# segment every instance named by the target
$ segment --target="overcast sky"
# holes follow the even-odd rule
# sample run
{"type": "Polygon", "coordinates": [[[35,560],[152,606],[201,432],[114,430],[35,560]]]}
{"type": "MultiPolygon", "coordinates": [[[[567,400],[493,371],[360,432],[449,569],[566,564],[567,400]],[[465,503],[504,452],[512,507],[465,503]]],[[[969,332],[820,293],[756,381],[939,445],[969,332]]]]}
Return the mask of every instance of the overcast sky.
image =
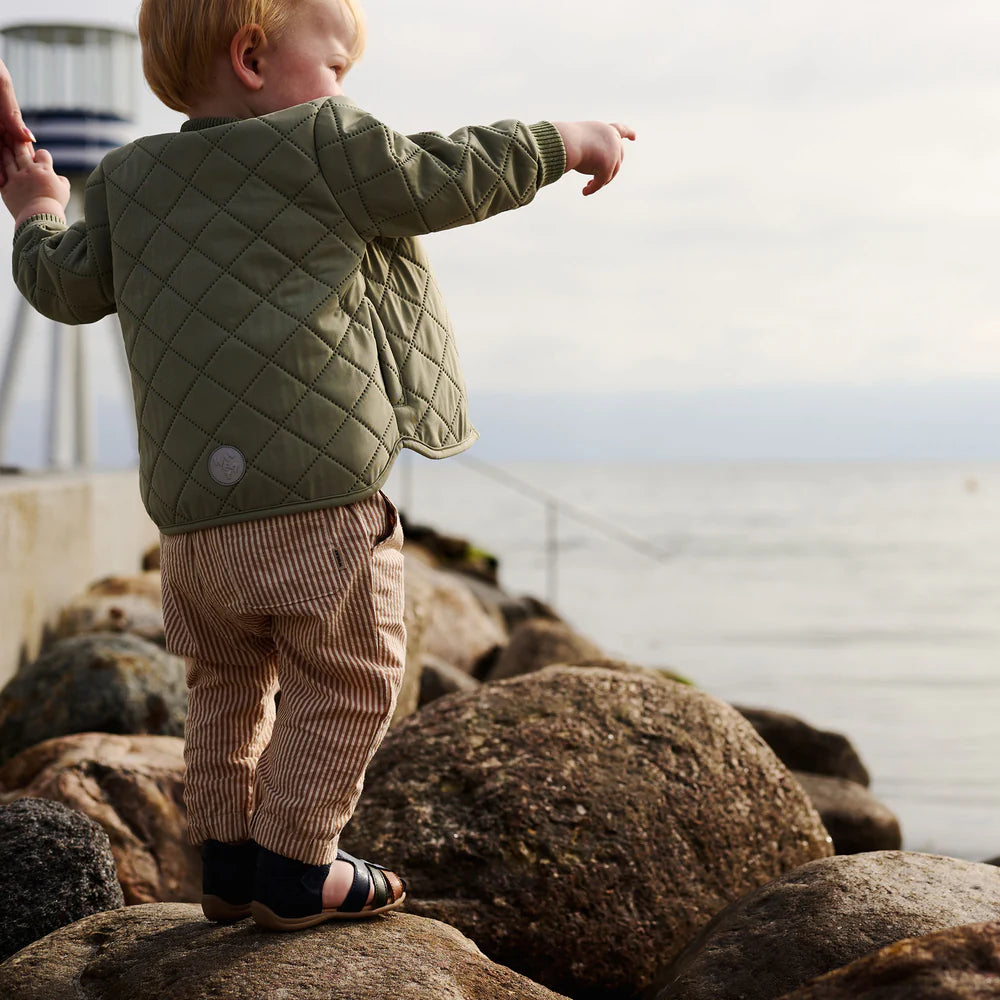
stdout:
{"type": "MultiPolygon", "coordinates": [[[[570,174],[525,209],[475,227],[432,236],[427,243],[456,326],[470,389],[698,389],[730,385],[919,382],[945,376],[1000,375],[1000,290],[996,259],[1000,230],[1000,9],[995,0],[664,0],[508,0],[499,7],[456,0],[369,0],[369,52],[348,78],[348,94],[401,131],[444,130],[503,117],[619,119],[640,133],[616,182],[593,198],[582,198],[583,179],[570,174]]],[[[181,119],[144,96],[141,131],[174,129],[181,119]]],[[[81,19],[79,0],[35,0],[32,16],[81,19]]],[[[135,21],[131,0],[103,0],[101,20],[135,21]]],[[[9,283],[0,292],[0,317],[14,309],[9,283]]],[[[32,364],[41,369],[42,338],[37,339],[32,364]]]]}

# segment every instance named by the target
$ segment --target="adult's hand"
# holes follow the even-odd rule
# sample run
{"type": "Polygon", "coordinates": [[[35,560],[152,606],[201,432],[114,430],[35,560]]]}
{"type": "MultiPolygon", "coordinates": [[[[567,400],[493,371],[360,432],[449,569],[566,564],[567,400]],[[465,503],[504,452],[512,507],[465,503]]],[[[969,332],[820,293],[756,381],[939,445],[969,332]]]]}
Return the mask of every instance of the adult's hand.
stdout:
{"type": "MultiPolygon", "coordinates": [[[[0,144],[13,152],[21,145],[34,142],[34,137],[24,124],[16,97],[12,79],[4,63],[0,60],[0,144]]],[[[0,185],[6,183],[6,176],[0,159],[0,185]]]]}

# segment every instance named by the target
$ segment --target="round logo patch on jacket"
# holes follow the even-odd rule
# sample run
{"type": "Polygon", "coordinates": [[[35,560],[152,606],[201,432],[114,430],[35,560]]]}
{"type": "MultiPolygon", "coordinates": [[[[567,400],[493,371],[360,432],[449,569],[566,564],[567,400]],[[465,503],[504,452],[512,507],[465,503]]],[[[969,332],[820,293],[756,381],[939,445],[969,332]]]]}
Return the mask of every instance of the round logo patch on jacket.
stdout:
{"type": "Polygon", "coordinates": [[[208,460],[208,467],[211,478],[221,485],[230,486],[238,482],[244,475],[246,468],[246,459],[240,450],[232,446],[223,445],[219,447],[212,452],[208,460]]]}

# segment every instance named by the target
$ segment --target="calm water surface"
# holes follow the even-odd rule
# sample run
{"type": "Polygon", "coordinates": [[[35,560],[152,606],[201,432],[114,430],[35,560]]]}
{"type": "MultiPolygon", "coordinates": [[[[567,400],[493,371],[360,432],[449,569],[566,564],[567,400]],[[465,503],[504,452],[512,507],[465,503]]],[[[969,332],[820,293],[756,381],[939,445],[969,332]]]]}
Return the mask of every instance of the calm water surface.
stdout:
{"type": "MultiPolygon", "coordinates": [[[[1000,464],[687,464],[650,466],[507,464],[502,469],[618,526],[664,558],[651,559],[561,515],[556,602],[563,615],[611,653],[647,665],[673,667],[724,700],[791,711],[818,726],[848,733],[873,774],[873,792],[900,816],[906,848],[980,860],[1000,854],[1000,725],[1000,464]]],[[[487,478],[463,458],[434,463],[406,455],[387,490],[419,520],[465,536],[500,556],[502,583],[512,591],[546,594],[545,506],[487,478]]]]}

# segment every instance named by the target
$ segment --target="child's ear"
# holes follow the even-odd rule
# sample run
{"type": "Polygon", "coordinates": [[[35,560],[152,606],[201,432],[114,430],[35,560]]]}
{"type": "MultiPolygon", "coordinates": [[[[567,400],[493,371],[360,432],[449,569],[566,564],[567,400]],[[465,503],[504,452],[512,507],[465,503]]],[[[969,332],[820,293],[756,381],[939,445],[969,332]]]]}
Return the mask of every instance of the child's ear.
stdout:
{"type": "Polygon", "coordinates": [[[230,58],[232,67],[239,80],[250,89],[259,90],[264,85],[259,64],[259,56],[266,43],[266,37],[262,28],[255,24],[248,24],[239,29],[233,36],[230,47],[230,58]]]}

